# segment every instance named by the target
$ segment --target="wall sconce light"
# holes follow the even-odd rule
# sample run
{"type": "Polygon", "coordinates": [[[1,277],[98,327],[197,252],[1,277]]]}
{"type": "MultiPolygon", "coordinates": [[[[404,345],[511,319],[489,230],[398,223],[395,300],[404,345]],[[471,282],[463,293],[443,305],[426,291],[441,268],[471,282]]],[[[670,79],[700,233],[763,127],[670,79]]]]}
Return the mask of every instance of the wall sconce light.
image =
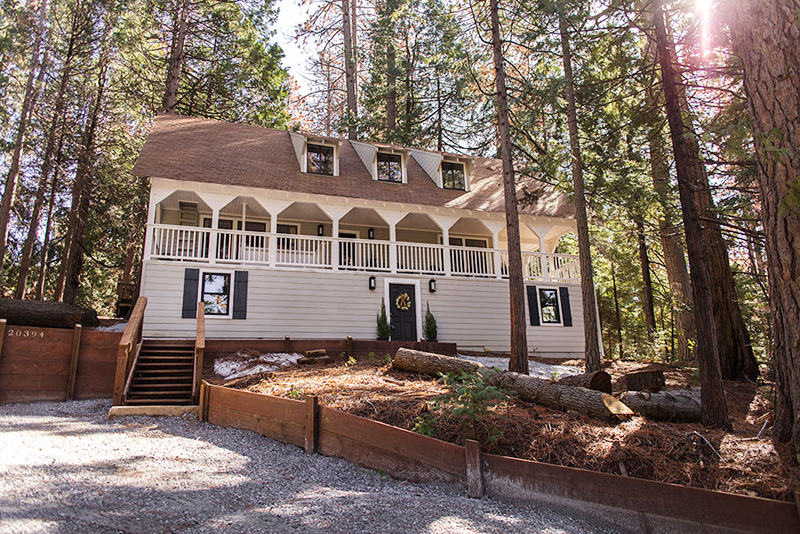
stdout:
{"type": "Polygon", "coordinates": [[[375,232],[374,228],[369,228],[368,231],[368,239],[372,240],[373,239],[375,238],[375,232]]]}
{"type": "Polygon", "coordinates": [[[324,226],[323,224],[319,224],[317,229],[318,235],[319,236],[324,236],[324,226]]]}
{"type": "Polygon", "coordinates": [[[376,277],[374,276],[370,276],[369,279],[369,286],[368,284],[369,290],[371,290],[372,291],[376,289],[376,277]]]}
{"type": "Polygon", "coordinates": [[[429,279],[429,292],[431,293],[435,293],[436,291],[436,281],[435,279],[431,279],[430,281],[429,279]]]}

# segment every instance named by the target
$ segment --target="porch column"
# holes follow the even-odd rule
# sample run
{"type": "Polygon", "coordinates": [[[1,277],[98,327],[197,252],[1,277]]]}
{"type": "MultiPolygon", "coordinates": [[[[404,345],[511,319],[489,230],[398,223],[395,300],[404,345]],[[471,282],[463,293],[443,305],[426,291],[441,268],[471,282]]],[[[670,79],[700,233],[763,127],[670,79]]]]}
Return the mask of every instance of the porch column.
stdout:
{"type": "Polygon", "coordinates": [[[546,242],[547,236],[553,229],[552,225],[526,223],[529,229],[535,233],[539,240],[539,249],[541,264],[541,278],[546,281],[549,281],[550,277],[549,272],[549,262],[548,260],[546,242]]]}
{"type": "MultiPolygon", "coordinates": [[[[220,210],[232,200],[231,198],[219,195],[208,195],[209,198],[201,197],[204,202],[211,208],[212,212],[211,228],[208,229],[207,238],[208,260],[210,264],[216,264],[220,246],[219,241],[219,232],[218,228],[219,214],[220,210]]],[[[204,250],[207,248],[204,246],[204,250]]]]}
{"type": "Polygon", "coordinates": [[[270,233],[268,239],[268,261],[269,265],[274,267],[277,262],[277,257],[278,239],[277,235],[278,215],[293,203],[291,201],[275,200],[262,200],[260,202],[270,215],[270,233]]]}
{"type": "MultiPolygon", "coordinates": [[[[492,253],[495,277],[498,279],[502,279],[502,265],[501,256],[499,250],[499,234],[505,227],[505,222],[498,220],[482,220],[483,223],[492,234],[493,244],[493,249],[492,253]]],[[[525,277],[524,268],[523,264],[523,280],[525,277]]]]}
{"type": "Polygon", "coordinates": [[[446,278],[452,276],[452,260],[449,239],[449,229],[458,222],[459,218],[457,217],[440,215],[436,214],[430,214],[431,217],[434,221],[442,230],[443,259],[445,274],[446,278]]]}
{"type": "Polygon", "coordinates": [[[398,251],[396,233],[396,226],[408,213],[376,210],[379,215],[389,225],[389,256],[391,271],[393,273],[397,273],[398,269],[398,251]]]}
{"type": "Polygon", "coordinates": [[[339,270],[341,260],[340,257],[339,224],[340,219],[349,212],[352,208],[348,206],[330,205],[317,205],[332,221],[332,232],[331,251],[330,255],[331,259],[331,266],[333,270],[339,270]]]}

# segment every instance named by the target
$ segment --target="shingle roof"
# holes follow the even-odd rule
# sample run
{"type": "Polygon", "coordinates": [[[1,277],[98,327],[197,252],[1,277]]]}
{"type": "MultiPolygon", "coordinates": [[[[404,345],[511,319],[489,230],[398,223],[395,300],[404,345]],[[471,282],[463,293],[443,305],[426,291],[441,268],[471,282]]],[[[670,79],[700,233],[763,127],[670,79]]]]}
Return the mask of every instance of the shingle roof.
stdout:
{"type": "MultiPolygon", "coordinates": [[[[157,116],[132,172],[137,175],[189,181],[205,182],[384,201],[496,212],[504,212],[501,160],[475,157],[471,180],[471,190],[467,192],[440,189],[412,157],[407,170],[408,184],[399,184],[374,181],[350,143],[342,139],[340,158],[340,173],[338,177],[315,175],[301,172],[288,131],[162,113],[157,116]]],[[[574,208],[564,194],[550,186],[528,178],[517,185],[542,191],[536,203],[520,207],[520,214],[560,217],[574,217],[574,208]]]]}

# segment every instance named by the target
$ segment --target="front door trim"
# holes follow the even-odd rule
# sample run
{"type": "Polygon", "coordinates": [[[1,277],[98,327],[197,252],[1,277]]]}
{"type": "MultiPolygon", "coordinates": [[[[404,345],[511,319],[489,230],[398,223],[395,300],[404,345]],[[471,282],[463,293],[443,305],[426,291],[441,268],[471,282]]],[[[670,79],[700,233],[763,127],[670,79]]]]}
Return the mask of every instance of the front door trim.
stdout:
{"type": "MultiPolygon", "coordinates": [[[[416,331],[418,339],[421,335],[422,331],[422,316],[421,312],[422,308],[421,297],[420,280],[416,279],[390,278],[384,278],[384,300],[387,310],[389,324],[391,324],[391,313],[393,309],[390,300],[390,285],[392,284],[413,285],[416,302],[415,310],[416,314],[416,331]]],[[[418,341],[419,339],[413,340],[418,341]]]]}

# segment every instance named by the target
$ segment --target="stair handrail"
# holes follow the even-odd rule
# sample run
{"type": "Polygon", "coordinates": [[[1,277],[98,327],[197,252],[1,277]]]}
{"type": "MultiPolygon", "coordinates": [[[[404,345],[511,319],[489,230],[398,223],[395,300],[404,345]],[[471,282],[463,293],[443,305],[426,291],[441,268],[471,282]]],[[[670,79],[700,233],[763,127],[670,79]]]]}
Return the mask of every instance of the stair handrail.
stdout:
{"type": "Polygon", "coordinates": [[[204,301],[199,301],[197,307],[197,318],[196,335],[194,353],[194,361],[193,378],[192,397],[193,401],[196,405],[199,400],[199,395],[204,363],[205,337],[205,324],[204,301]]]}
{"type": "Polygon", "coordinates": [[[147,304],[147,296],[138,298],[132,311],[127,325],[119,342],[112,404],[117,407],[123,404],[128,383],[134,368],[135,361],[138,357],[141,347],[142,332],[144,312],[147,304]]]}

